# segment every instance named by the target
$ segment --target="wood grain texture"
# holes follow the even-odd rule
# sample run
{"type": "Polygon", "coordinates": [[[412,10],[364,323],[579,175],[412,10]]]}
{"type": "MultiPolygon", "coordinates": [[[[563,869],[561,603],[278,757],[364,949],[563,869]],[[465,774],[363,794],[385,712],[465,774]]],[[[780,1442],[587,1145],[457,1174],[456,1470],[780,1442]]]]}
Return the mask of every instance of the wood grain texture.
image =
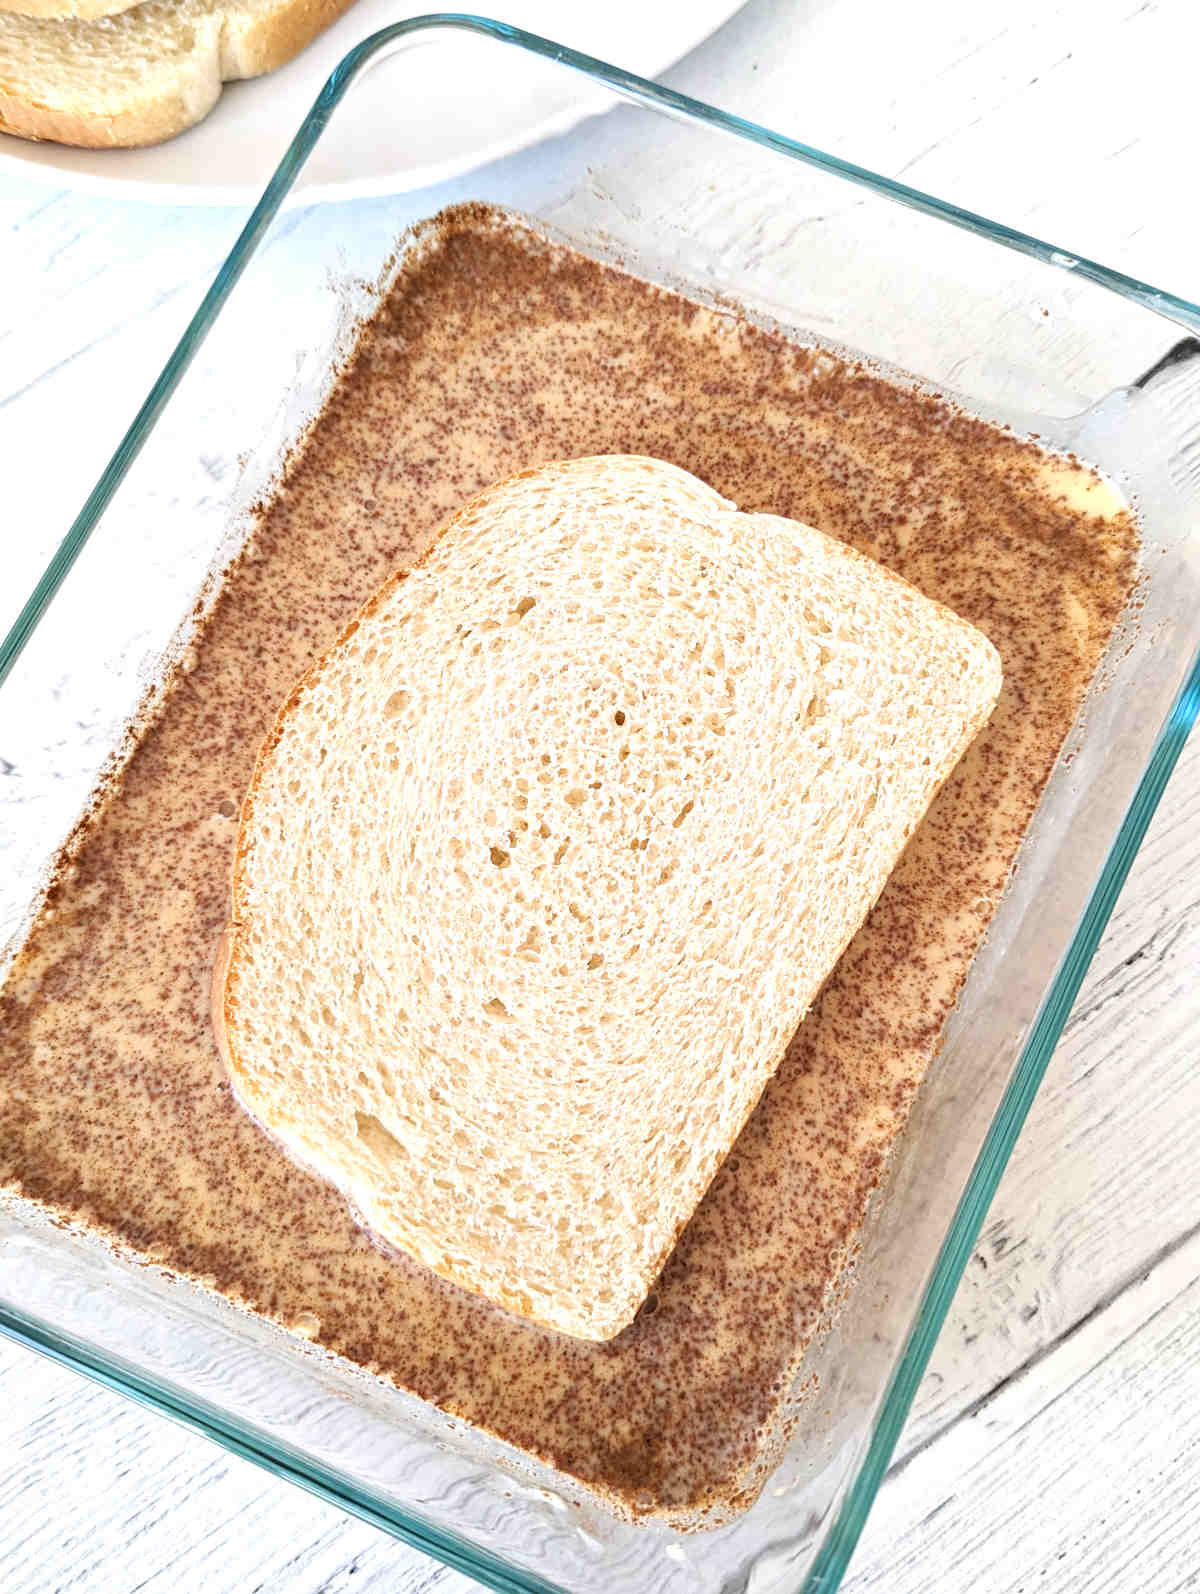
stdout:
{"type": "MultiPolygon", "coordinates": [[[[1200,1586],[1200,1237],[1200,1174],[1193,1142],[1200,1111],[1200,742],[1192,741],[1149,832],[997,1197],[846,1584],[853,1593],[980,1590],[987,1594],[1160,1594],[1200,1586]]],[[[679,86],[1179,291],[1200,297],[1196,220],[1179,198],[1179,151],[1193,140],[1195,18],[1187,0],[1014,0],[998,14],[935,0],[882,9],[871,0],[757,0],[671,78],[679,86]]],[[[0,1341],[0,1586],[6,1594],[166,1594],[166,1590],[275,1594],[459,1594],[475,1585],[175,1426],[0,1341]]],[[[0,446],[11,469],[2,612],[27,586],[109,453],[242,220],[228,211],[157,212],[14,183],[0,185],[8,310],[0,337],[0,446]],[[62,416],[88,416],[65,448],[62,416]]],[[[305,312],[303,264],[318,254],[320,230],[337,221],[349,260],[379,258],[393,222],[388,201],[290,215],[279,253],[279,321],[305,312]]],[[[246,370],[238,404],[217,417],[190,479],[164,486],[164,500],[194,504],[236,462],[246,407],[261,401],[281,373],[246,370]]],[[[32,729],[0,722],[0,759],[20,765],[32,729]]]]}
{"type": "Polygon", "coordinates": [[[1196,1470],[1200,1463],[1200,1234],[1193,1234],[1168,1251],[1101,1311],[1086,1317],[1047,1351],[962,1416],[937,1441],[894,1468],[857,1559],[850,1590],[906,1594],[936,1586],[940,1594],[986,1589],[993,1594],[1015,1594],[1034,1585],[1069,1588],[1079,1594],[1127,1588],[1158,1594],[1200,1584],[1195,1558],[1196,1470]]]}

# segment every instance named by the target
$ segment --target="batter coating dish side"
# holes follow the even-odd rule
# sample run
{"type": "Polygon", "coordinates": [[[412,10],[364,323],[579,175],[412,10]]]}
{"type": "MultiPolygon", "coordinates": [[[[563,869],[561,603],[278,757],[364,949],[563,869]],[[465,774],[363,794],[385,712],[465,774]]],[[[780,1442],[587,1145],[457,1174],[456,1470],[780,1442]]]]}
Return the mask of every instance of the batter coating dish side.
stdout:
{"type": "Polygon", "coordinates": [[[539,239],[499,213],[470,206],[441,217],[401,273],[203,623],[187,672],[177,674],[127,760],[81,823],[0,996],[0,1183],[309,1337],[561,1469],[628,1511],[692,1520],[708,1506],[747,1505],[778,1450],[788,1390],[1001,892],[1035,804],[1135,581],[1138,540],[1131,512],[1095,472],[865,368],[698,305],[539,239]],[[837,967],[634,1323],[609,1344],[573,1340],[511,1317],[375,1243],[337,1193],[294,1165],[233,1101],[213,1040],[209,988],[217,940],[226,921],[237,808],[280,700],[356,609],[458,507],[489,483],[545,461],[609,452],[657,456],[695,473],[743,509],[799,519],[853,544],[981,628],[1001,651],[1005,684],[996,712],[921,824],[867,923],[837,967]]]}

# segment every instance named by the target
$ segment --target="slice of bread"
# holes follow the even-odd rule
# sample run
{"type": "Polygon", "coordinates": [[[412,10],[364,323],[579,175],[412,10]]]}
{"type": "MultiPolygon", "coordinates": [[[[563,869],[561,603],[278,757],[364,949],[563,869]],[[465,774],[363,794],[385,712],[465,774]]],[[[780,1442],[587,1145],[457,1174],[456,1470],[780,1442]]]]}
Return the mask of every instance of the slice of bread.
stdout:
{"type": "Polygon", "coordinates": [[[70,0],[74,14],[56,17],[0,12],[0,129],[27,138],[95,148],[149,145],[169,138],[200,121],[215,105],[225,81],[258,76],[286,63],[347,8],[353,0],[149,0],[108,16],[99,10],[106,0],[70,0]]]}
{"type": "Polygon", "coordinates": [[[265,744],[242,812],[230,925],[213,987],[216,1025],[239,1099],[294,1155],[340,1186],[371,1228],[449,1279],[552,1328],[589,1339],[608,1339],[630,1322],[832,967],[871,907],[929,802],[990,714],[1002,682],[998,654],[983,634],[866,558],[807,526],[769,515],[742,514],[687,472],[648,458],[605,455],[535,469],[487,490],[448,522],[419,566],[387,583],[297,686],[265,744]]]}

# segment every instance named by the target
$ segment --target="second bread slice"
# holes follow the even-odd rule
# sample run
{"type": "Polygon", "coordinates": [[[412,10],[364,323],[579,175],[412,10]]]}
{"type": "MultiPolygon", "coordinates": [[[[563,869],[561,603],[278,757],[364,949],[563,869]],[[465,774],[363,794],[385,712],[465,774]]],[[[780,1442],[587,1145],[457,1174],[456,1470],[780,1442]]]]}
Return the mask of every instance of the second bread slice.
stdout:
{"type": "Polygon", "coordinates": [[[95,148],[133,147],[158,143],[198,123],[215,106],[225,82],[270,73],[291,59],[350,6],[353,0],[147,0],[127,8],[115,0],[69,0],[65,15],[46,12],[55,0],[35,0],[35,15],[18,15],[7,7],[0,9],[0,129],[27,138],[95,148]]]}
{"type": "Polygon", "coordinates": [[[1001,683],[998,654],[982,634],[872,562],[812,529],[774,516],[741,514],[694,476],[650,458],[604,456],[541,468],[487,490],[447,524],[422,564],[380,591],[294,691],[265,747],[243,812],[228,946],[216,989],[216,1019],[238,1096],[293,1153],[340,1186],[373,1229],[454,1282],[569,1335],[608,1339],[630,1322],[832,967],[869,910],[932,798],[989,715],[1001,683]]]}

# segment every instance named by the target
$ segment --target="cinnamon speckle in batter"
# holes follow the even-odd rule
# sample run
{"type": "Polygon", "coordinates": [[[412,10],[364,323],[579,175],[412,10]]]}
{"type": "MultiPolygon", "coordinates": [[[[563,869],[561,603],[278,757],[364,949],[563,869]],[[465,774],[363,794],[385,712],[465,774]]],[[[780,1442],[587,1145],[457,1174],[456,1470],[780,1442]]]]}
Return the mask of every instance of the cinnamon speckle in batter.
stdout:
{"type": "Polygon", "coordinates": [[[542,242],[480,207],[446,216],[388,295],[310,438],[226,581],[192,653],[124,767],[83,822],[0,999],[0,1183],[214,1287],[567,1471],[631,1509],[681,1513],[712,1501],[748,1505],[765,1448],[784,1434],[789,1376],[815,1326],[1003,886],[1037,798],[1132,587],[1138,543],[1132,517],[1095,473],[925,395],[542,242]],[[235,811],[279,702],[370,592],[420,551],[441,520],[489,482],[548,460],[608,451],[650,454],[685,466],[739,506],[805,520],[876,557],[984,629],[1002,653],[1006,686],[994,716],[917,832],[868,922],[841,961],[635,1322],[610,1345],[575,1342],[516,1320],[381,1247],[353,1223],[341,1196],[291,1164],[231,1099],[212,1038],[208,992],[217,938],[226,920],[235,811]]]}

